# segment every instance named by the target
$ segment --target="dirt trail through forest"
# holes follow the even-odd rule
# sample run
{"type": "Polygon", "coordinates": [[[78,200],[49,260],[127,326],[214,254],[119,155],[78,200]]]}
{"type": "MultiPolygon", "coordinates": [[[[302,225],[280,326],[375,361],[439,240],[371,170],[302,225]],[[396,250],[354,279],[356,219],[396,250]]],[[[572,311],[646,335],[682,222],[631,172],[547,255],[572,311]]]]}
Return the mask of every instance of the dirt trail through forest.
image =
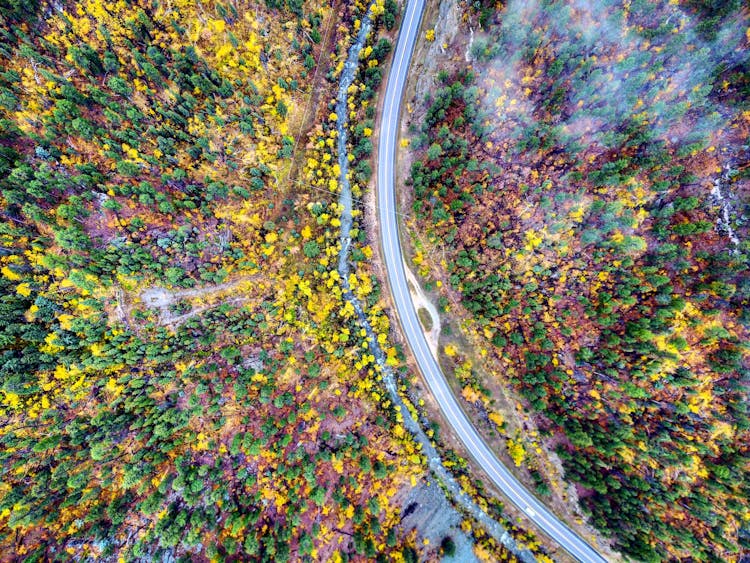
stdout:
{"type": "Polygon", "coordinates": [[[173,310],[173,306],[177,305],[181,300],[210,297],[223,292],[227,292],[260,278],[257,276],[250,276],[233,281],[221,284],[182,290],[172,290],[159,286],[152,286],[142,291],[139,295],[141,302],[150,309],[157,309],[159,313],[159,325],[178,325],[195,316],[223,304],[240,304],[248,301],[247,297],[239,296],[227,299],[221,299],[214,303],[205,305],[181,314],[176,314],[173,310]]]}

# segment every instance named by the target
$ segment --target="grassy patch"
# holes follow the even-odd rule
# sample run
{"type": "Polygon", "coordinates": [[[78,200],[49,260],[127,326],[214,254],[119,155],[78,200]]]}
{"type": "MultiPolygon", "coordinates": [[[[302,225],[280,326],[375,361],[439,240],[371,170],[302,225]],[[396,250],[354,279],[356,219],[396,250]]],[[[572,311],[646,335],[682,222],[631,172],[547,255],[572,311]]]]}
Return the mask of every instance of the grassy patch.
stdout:
{"type": "Polygon", "coordinates": [[[421,323],[424,328],[427,332],[431,331],[433,327],[433,321],[431,315],[427,309],[421,306],[418,310],[418,315],[421,323]]]}

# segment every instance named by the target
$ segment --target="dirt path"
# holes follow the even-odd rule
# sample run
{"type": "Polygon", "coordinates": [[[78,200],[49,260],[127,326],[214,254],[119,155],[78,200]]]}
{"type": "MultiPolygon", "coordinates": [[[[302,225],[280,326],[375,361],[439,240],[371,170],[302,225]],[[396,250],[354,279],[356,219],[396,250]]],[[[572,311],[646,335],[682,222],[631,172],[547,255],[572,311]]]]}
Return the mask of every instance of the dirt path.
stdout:
{"type": "Polygon", "coordinates": [[[144,290],[140,294],[140,298],[142,302],[152,308],[157,308],[161,309],[175,303],[178,299],[189,298],[202,297],[210,295],[226,290],[235,288],[247,280],[238,280],[236,281],[212,286],[208,286],[192,289],[174,291],[158,286],[153,286],[144,290]]]}
{"type": "Polygon", "coordinates": [[[303,149],[309,134],[316,122],[316,116],[323,94],[329,94],[330,89],[326,79],[326,72],[321,68],[323,64],[326,70],[330,67],[330,63],[324,63],[324,56],[335,51],[337,35],[333,23],[338,20],[341,6],[339,2],[333,1],[331,5],[331,10],[326,22],[324,32],[316,62],[315,71],[311,81],[310,93],[304,105],[304,109],[300,118],[300,127],[296,135],[290,163],[281,187],[285,190],[292,190],[293,183],[303,181],[297,178],[299,171],[304,169],[304,162],[306,161],[305,150],[299,150],[301,140],[303,149]],[[291,179],[291,183],[287,184],[291,179]]]}
{"type": "Polygon", "coordinates": [[[196,308],[182,314],[175,314],[171,308],[184,299],[192,299],[212,297],[222,293],[238,289],[242,286],[249,284],[258,279],[259,275],[221,284],[191,289],[179,290],[170,290],[160,286],[153,286],[145,289],[137,296],[146,307],[159,310],[159,324],[163,326],[169,325],[173,326],[178,325],[199,314],[223,304],[239,304],[249,301],[247,297],[239,296],[227,299],[221,299],[216,302],[196,308]]]}
{"type": "Polygon", "coordinates": [[[422,328],[431,351],[436,360],[438,359],[438,342],[441,329],[441,321],[436,307],[428,298],[425,294],[415,275],[404,261],[404,267],[409,287],[410,295],[416,310],[424,309],[428,312],[431,318],[431,327],[429,330],[422,324],[422,328]]]}

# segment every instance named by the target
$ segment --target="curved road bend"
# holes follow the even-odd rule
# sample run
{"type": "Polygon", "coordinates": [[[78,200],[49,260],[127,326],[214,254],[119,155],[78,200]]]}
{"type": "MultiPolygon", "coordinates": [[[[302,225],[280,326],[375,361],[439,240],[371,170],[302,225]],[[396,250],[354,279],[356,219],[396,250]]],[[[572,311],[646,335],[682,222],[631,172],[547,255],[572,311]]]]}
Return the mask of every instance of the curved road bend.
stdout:
{"type": "Polygon", "coordinates": [[[382,245],[390,286],[395,302],[399,319],[410,346],[431,391],[441,408],[447,420],[472,455],[499,489],[540,528],[569,553],[579,561],[601,563],[606,561],[597,551],[564,524],[518,481],[490,450],[471,423],[459,405],[429,348],[408,290],[397,222],[394,180],[394,167],[402,96],[424,6],[426,0],[408,0],[400,31],[387,84],[380,127],[377,186],[382,245]]]}

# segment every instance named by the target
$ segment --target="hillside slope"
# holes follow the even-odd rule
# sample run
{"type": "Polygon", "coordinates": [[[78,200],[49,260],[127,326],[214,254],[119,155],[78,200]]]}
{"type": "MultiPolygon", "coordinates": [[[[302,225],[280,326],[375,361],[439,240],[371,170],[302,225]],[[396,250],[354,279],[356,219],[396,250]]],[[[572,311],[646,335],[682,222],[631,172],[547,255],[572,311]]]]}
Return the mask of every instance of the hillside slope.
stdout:
{"type": "MultiPolygon", "coordinates": [[[[476,27],[466,63],[457,47],[446,55],[436,85],[425,100],[410,142],[416,150],[410,181],[418,228],[427,233],[422,269],[450,282],[447,295],[458,295],[496,364],[535,412],[549,445],[556,447],[594,525],[615,538],[623,552],[642,560],[729,558],[748,547],[748,447],[747,378],[750,365],[750,278],[748,134],[748,14],[738,3],[660,2],[585,4],[559,1],[543,3],[511,2],[499,9],[487,2],[476,12],[467,7],[464,18],[476,27]]],[[[491,406],[470,363],[451,348],[466,400],[491,406]]],[[[511,455],[522,460],[525,453],[515,443],[511,455]]]]}

